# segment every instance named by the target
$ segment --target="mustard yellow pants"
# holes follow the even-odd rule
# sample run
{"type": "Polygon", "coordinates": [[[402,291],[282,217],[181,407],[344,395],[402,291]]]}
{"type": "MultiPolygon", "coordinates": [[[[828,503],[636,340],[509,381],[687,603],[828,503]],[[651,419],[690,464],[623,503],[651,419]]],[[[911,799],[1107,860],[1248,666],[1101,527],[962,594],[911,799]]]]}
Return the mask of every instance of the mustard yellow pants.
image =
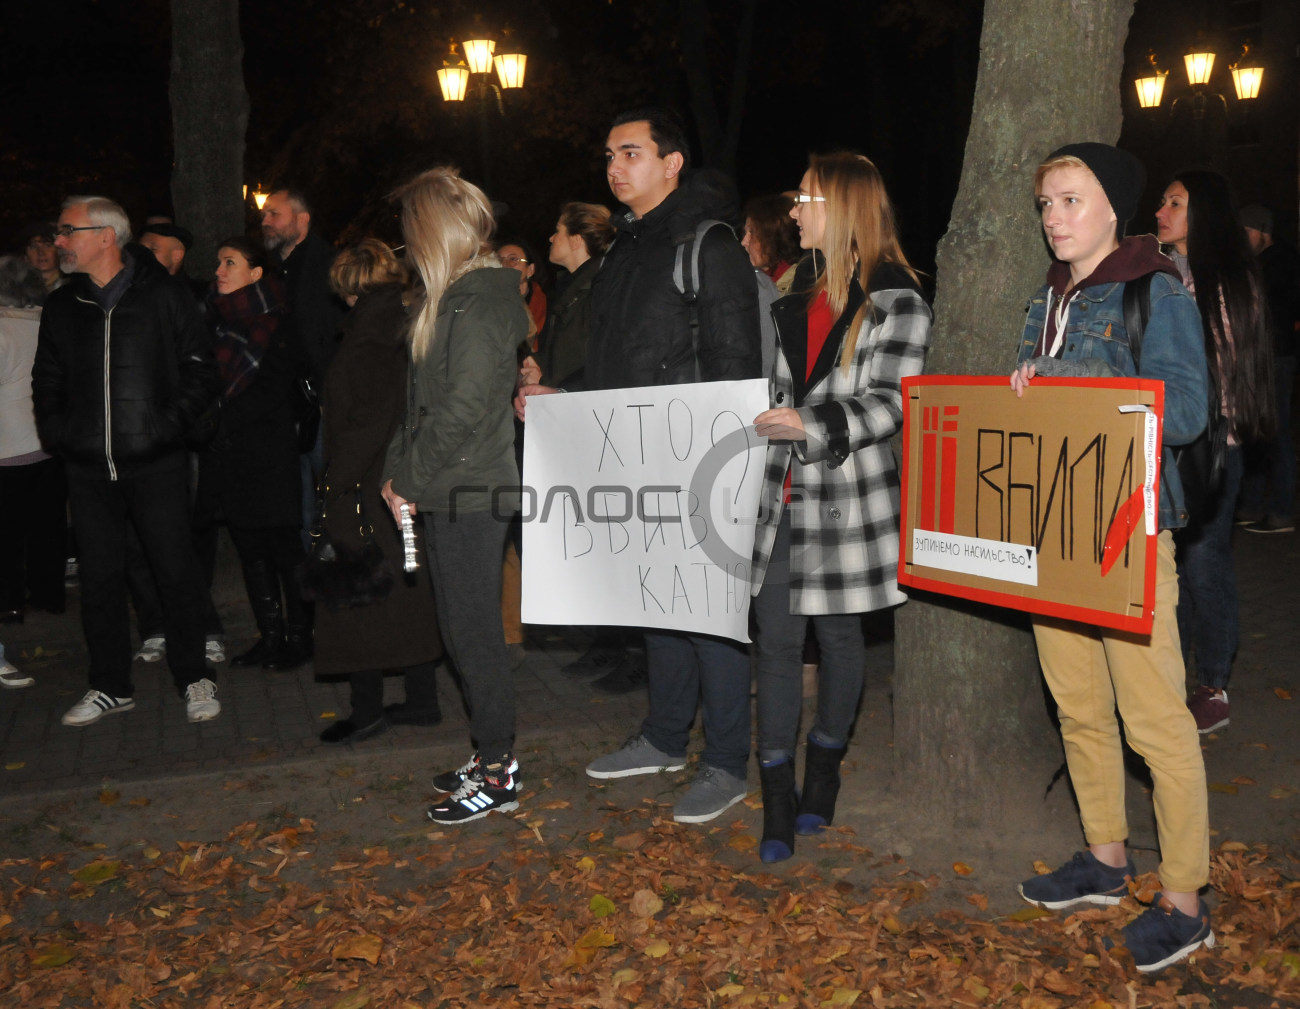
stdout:
{"type": "Polygon", "coordinates": [[[1162,861],[1159,870],[1163,889],[1179,892],[1195,892],[1207,883],[1209,851],[1207,793],[1204,763],[1194,718],[1186,707],[1185,673],[1176,618],[1178,588],[1172,532],[1165,530],[1158,537],[1154,624],[1149,638],[1068,621],[1034,617],[1034,629],[1042,670],[1058,707],[1064,750],[1080,808],[1085,836],[1089,844],[1121,842],[1129,837],[1125,805],[1125,773],[1117,709],[1128,744],[1148,763],[1154,783],[1153,799],[1162,861]]]}

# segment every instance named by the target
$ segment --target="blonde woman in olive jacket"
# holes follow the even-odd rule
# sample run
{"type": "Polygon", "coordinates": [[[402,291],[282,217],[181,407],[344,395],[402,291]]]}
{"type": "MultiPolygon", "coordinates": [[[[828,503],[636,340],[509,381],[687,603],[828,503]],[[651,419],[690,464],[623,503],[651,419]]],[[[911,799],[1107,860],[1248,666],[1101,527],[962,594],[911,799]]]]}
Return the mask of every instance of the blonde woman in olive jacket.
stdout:
{"type": "Polygon", "coordinates": [[[425,295],[412,323],[407,415],[387,454],[383,495],[400,525],[403,505],[421,519],[443,641],[464,683],[471,715],[471,733],[479,747],[466,764],[435,779],[435,786],[449,794],[427,811],[434,822],[456,824],[517,809],[517,764],[512,755],[515,727],[513,686],[500,618],[501,564],[509,518],[517,508],[519,477],[514,455],[511,399],[517,375],[515,348],[528,333],[528,315],[518,293],[518,275],[486,250],[495,224],[486,196],[451,168],[434,168],[398,189],[408,263],[422,278],[425,295]]]}

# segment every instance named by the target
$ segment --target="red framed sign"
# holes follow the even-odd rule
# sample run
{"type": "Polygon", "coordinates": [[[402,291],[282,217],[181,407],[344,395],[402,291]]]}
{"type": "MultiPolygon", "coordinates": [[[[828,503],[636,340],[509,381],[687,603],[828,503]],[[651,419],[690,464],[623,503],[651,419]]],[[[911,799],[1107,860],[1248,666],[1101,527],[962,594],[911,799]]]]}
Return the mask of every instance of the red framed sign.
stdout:
{"type": "Polygon", "coordinates": [[[1022,398],[1014,395],[1007,377],[925,375],[904,379],[902,506],[899,582],[905,586],[1136,633],[1149,633],[1153,617],[1164,383],[1145,379],[1035,379],[1022,398]]]}

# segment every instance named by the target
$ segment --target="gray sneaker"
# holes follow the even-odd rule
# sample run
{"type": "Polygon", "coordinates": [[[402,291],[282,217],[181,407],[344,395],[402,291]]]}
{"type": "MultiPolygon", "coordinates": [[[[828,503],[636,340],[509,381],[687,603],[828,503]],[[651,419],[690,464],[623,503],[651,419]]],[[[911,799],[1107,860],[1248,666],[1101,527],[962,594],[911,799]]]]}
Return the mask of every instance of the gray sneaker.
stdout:
{"type": "Polygon", "coordinates": [[[747,796],[747,784],[745,779],[736,777],[721,769],[705,765],[696,776],[689,789],[673,807],[673,820],[683,823],[702,823],[713,819],[747,796]]]}
{"type": "Polygon", "coordinates": [[[678,771],[685,767],[685,757],[673,757],[659,750],[642,735],[638,734],[630,739],[618,750],[592,761],[585,770],[588,776],[598,779],[611,779],[667,771],[678,771]]]}

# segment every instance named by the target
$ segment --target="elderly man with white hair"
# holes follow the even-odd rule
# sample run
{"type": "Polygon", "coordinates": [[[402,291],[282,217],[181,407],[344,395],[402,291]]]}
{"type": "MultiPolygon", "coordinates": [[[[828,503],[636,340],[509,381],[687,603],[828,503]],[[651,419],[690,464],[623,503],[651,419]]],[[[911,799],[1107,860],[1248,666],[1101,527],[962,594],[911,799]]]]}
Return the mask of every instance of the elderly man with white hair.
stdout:
{"type": "Polygon", "coordinates": [[[127,526],[132,524],[139,534],[163,598],[168,665],[191,722],[206,721],[219,715],[216,687],[204,663],[204,584],[191,542],[184,434],[214,401],[216,376],[210,336],[192,296],[141,246],[129,244],[131,228],[123,208],[105,197],[79,196],[65,201],[54,233],[60,268],[72,280],[49,296],[42,315],[32,381],[35,414],[42,445],[65,461],[73,521],[80,552],[82,619],[90,660],[88,693],[63,716],[64,725],[83,726],[134,707],[130,670],[132,655],[124,567],[127,526]]]}

